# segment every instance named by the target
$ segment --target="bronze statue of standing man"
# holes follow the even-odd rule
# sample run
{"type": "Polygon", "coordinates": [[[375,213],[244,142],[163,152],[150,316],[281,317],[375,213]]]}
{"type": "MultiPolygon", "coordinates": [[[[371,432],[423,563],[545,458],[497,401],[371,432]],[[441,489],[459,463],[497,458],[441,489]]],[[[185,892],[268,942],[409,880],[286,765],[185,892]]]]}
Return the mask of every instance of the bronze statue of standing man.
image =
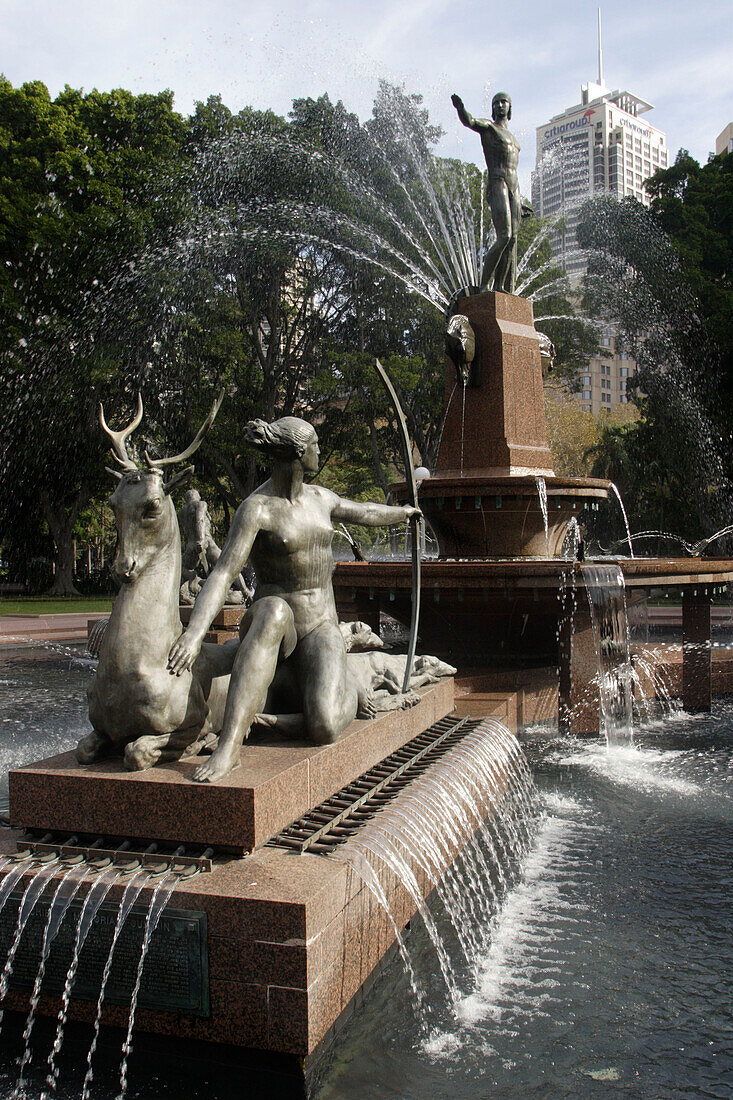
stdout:
{"type": "Polygon", "coordinates": [[[499,92],[492,98],[492,119],[476,119],[467,112],[460,97],[454,93],[451,98],[462,124],[480,134],[487,170],[486,196],[497,238],[485,257],[481,278],[481,289],[514,293],[516,277],[518,228],[521,217],[532,215],[531,205],[521,198],[517,173],[520,146],[508,127],[508,122],[511,118],[511,99],[505,92],[499,92]]]}

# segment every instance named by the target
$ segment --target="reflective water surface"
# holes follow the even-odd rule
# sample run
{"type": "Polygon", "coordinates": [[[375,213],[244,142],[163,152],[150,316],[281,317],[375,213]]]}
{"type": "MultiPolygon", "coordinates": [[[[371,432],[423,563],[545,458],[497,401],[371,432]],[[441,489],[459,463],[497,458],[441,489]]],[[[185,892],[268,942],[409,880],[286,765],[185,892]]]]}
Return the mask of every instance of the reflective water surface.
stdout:
{"type": "MultiPolygon", "coordinates": [[[[484,936],[485,947],[471,965],[455,960],[460,996],[449,1005],[434,950],[417,920],[408,938],[413,963],[434,1004],[428,1035],[415,1022],[408,980],[398,956],[390,963],[323,1063],[311,1090],[312,1100],[394,1100],[589,1097],[730,1097],[733,1093],[731,1042],[733,787],[733,702],[717,701],[712,717],[676,715],[635,730],[635,746],[608,751],[599,743],[560,738],[550,729],[531,730],[521,737],[542,799],[533,845],[484,936]]],[[[86,729],[85,688],[93,669],[70,650],[32,648],[0,651],[0,762],[4,773],[9,765],[70,748],[86,729]]],[[[127,1096],[132,1100],[173,1096],[220,1098],[236,1095],[298,1095],[255,1083],[249,1070],[204,1062],[195,1073],[148,1049],[143,1038],[132,1052],[127,1096]]],[[[70,1036],[57,1096],[68,1100],[81,1095],[91,1028],[70,1036]]],[[[0,1096],[12,1096],[23,1046],[19,1032],[8,1024],[3,1028],[0,1096]]],[[[106,1035],[110,1070],[101,1062],[91,1094],[97,1100],[116,1095],[122,1036],[106,1035]]],[[[43,1076],[30,1072],[26,1096],[39,1097],[43,1076]]],[[[38,1028],[39,1054],[45,1064],[43,1028],[38,1028]]]]}

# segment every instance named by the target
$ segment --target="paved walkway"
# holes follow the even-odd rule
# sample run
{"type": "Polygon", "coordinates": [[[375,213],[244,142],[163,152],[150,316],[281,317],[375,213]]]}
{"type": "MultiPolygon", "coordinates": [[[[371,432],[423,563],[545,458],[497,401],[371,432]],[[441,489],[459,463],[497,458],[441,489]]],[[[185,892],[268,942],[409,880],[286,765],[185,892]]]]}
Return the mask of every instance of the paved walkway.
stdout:
{"type": "Polygon", "coordinates": [[[0,616],[0,646],[39,641],[86,641],[88,622],[108,618],[110,612],[78,612],[41,615],[33,614],[21,614],[0,616]]]}

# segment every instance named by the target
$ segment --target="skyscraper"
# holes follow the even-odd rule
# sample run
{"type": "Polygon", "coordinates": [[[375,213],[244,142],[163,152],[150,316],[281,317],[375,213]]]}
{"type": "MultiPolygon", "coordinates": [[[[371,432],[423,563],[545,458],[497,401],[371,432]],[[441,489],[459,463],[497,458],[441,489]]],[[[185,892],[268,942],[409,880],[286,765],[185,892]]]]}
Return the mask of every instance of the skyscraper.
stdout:
{"type": "Polygon", "coordinates": [[[542,217],[560,217],[564,224],[552,237],[553,254],[574,282],[585,272],[585,260],[577,245],[576,230],[579,206],[587,199],[605,193],[620,198],[630,195],[646,205],[649,201],[642,184],[657,169],[669,166],[665,134],[640,117],[652,109],[652,105],[628,91],[610,90],[604,85],[602,61],[599,11],[599,49],[598,80],[581,86],[581,101],[537,128],[537,158],[532,180],[532,201],[535,213],[542,217]]]}
{"type": "MultiPolygon", "coordinates": [[[[537,128],[537,157],[532,179],[532,202],[535,214],[544,218],[558,219],[559,225],[550,238],[553,255],[569,276],[571,285],[577,284],[586,270],[586,257],[577,242],[576,233],[579,208],[587,200],[605,193],[620,198],[631,196],[647,206],[650,201],[642,185],[656,170],[668,167],[668,152],[665,134],[641,117],[653,108],[651,104],[627,91],[608,89],[604,83],[599,9],[598,20],[598,79],[581,86],[581,101],[537,128]]],[[[601,348],[582,373],[580,400],[584,409],[594,413],[625,403],[628,380],[635,372],[635,363],[616,348],[616,335],[610,325],[601,333],[601,348]]]]}

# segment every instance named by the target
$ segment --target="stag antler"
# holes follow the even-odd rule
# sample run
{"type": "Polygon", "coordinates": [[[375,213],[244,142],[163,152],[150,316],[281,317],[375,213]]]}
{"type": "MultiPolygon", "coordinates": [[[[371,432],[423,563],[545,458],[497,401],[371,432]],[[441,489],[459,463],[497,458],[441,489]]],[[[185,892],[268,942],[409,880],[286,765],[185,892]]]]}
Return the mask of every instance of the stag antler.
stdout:
{"type": "Polygon", "coordinates": [[[138,405],[136,415],[126,428],[115,432],[110,429],[105,420],[103,406],[101,401],[99,407],[99,415],[101,427],[112,441],[111,450],[116,461],[126,470],[134,470],[138,468],[136,464],[127,452],[126,445],[127,438],[140,424],[143,414],[142,396],[138,392],[138,405]]]}
{"type": "Polygon", "coordinates": [[[198,449],[212,425],[224,397],[224,390],[222,389],[217,396],[209,414],[190,445],[182,452],[175,456],[157,459],[152,459],[145,450],[145,459],[150,469],[162,469],[163,467],[179,463],[187,459],[198,449]]]}

